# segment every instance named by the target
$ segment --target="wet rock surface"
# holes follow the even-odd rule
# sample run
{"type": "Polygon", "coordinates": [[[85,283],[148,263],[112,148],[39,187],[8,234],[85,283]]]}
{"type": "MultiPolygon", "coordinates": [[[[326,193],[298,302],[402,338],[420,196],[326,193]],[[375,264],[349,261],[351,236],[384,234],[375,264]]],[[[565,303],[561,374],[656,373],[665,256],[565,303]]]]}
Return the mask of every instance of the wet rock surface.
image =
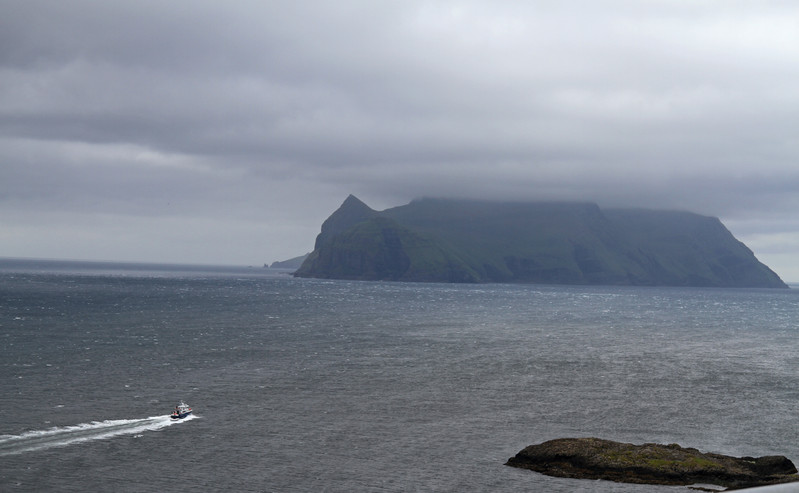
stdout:
{"type": "Polygon", "coordinates": [[[735,457],[711,453],[705,453],[693,448],[684,448],[676,444],[665,445],[650,443],[637,445],[594,438],[566,438],[553,440],[527,447],[508,460],[506,465],[533,470],[551,476],[586,479],[599,479],[630,483],[672,485],[712,484],[734,489],[799,481],[796,466],[784,456],[746,457],[735,457]]]}

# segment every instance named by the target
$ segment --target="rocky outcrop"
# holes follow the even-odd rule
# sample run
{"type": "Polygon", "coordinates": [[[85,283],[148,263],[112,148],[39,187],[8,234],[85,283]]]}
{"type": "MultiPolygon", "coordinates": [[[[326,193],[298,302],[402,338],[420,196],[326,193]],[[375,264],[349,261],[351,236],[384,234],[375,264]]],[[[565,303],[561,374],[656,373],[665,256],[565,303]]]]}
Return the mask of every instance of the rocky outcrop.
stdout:
{"type": "Polygon", "coordinates": [[[784,456],[746,457],[739,458],[711,453],[703,453],[693,448],[684,448],[676,444],[664,445],[651,443],[636,445],[594,438],[567,438],[553,440],[527,447],[508,460],[506,465],[533,470],[551,476],[586,479],[600,479],[629,483],[672,485],[712,484],[734,489],[799,481],[799,476],[793,463],[784,456]]]}

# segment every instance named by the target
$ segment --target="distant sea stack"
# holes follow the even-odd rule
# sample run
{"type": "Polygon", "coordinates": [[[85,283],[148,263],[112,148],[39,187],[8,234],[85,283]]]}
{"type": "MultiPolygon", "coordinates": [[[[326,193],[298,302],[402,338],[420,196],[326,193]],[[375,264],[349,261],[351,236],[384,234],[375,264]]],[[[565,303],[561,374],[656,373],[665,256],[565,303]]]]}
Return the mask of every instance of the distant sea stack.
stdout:
{"type": "Polygon", "coordinates": [[[296,272],[294,276],[333,279],[475,283],[486,282],[605,285],[788,288],[777,274],[756,259],[752,251],[734,237],[718,219],[688,212],[638,209],[601,209],[594,203],[550,202],[513,203],[441,199],[420,199],[403,206],[376,212],[351,194],[339,208],[323,223],[313,251],[296,272]]]}

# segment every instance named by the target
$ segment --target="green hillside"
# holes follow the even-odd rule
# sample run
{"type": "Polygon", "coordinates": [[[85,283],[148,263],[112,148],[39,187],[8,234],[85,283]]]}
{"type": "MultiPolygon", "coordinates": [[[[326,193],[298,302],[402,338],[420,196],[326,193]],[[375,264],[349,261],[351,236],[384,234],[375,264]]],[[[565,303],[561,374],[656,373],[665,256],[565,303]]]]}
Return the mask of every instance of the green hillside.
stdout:
{"type": "Polygon", "coordinates": [[[718,219],[685,212],[632,209],[604,211],[592,203],[508,203],[437,199],[424,199],[380,212],[373,210],[352,195],[325,221],[313,251],[295,274],[300,277],[373,280],[449,282],[506,282],[580,284],[697,286],[748,287],[786,287],[777,275],[757,260],[749,249],[734,238],[718,219]]]}

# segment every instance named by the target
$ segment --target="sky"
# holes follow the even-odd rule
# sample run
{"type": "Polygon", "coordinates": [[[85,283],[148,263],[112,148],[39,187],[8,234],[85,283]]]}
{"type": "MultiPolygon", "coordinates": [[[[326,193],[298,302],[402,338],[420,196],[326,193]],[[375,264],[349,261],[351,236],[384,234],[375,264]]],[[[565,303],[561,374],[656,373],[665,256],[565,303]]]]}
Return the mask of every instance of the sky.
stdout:
{"type": "Polygon", "coordinates": [[[799,28],[799,3],[792,1],[685,0],[399,1],[349,0],[323,1],[93,0],[0,0],[0,257],[15,257],[244,265],[260,265],[310,252],[322,222],[352,193],[378,211],[424,196],[524,201],[553,200],[593,201],[602,206],[687,210],[720,218],[730,231],[787,282],[799,281],[799,28]]]}

